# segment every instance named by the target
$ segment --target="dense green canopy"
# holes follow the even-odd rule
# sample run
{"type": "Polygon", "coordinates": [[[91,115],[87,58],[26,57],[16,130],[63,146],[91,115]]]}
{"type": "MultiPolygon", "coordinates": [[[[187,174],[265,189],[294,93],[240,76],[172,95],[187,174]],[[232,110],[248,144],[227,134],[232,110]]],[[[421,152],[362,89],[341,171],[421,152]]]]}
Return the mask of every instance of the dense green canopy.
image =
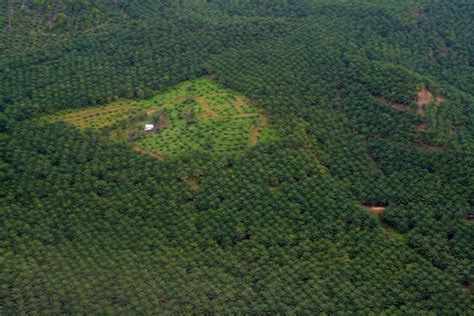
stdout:
{"type": "Polygon", "coordinates": [[[272,314],[277,313],[318,314],[474,314],[474,6],[461,0],[70,0],[4,0],[0,5],[0,314],[187,314],[272,314]],[[144,99],[184,81],[206,76],[245,96],[266,115],[279,136],[275,142],[260,144],[228,159],[204,153],[186,155],[164,161],[135,152],[130,144],[111,141],[101,131],[77,129],[63,122],[49,123],[38,118],[61,110],[104,105],[120,98],[144,99]],[[381,215],[373,215],[366,207],[385,207],[381,215]]]}

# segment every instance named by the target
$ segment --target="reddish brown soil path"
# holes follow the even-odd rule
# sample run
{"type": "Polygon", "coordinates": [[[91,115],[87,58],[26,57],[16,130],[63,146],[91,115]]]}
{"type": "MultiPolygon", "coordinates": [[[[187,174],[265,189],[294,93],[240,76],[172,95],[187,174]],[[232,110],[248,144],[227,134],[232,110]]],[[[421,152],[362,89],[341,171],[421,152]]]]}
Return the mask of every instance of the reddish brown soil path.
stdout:
{"type": "MultiPolygon", "coordinates": [[[[434,98],[430,90],[425,87],[417,93],[417,102],[418,108],[417,112],[422,115],[424,112],[423,107],[435,101],[438,105],[446,100],[443,96],[437,96],[434,98]]],[[[393,108],[400,110],[409,110],[410,108],[408,105],[388,100],[383,97],[378,97],[378,99],[385,104],[390,106],[393,108]]]]}
{"type": "Polygon", "coordinates": [[[422,132],[427,130],[428,128],[428,127],[427,123],[421,123],[423,124],[419,124],[416,129],[418,131],[422,132]]]}
{"type": "Polygon", "coordinates": [[[65,119],[63,119],[67,122],[68,118],[73,119],[80,117],[93,117],[97,115],[98,114],[106,114],[123,112],[128,111],[128,112],[134,109],[138,108],[138,106],[134,106],[129,104],[115,103],[117,104],[111,104],[106,106],[96,107],[85,109],[78,113],[73,113],[65,115],[65,119]]]}
{"type": "Polygon", "coordinates": [[[257,144],[258,140],[258,138],[260,130],[260,126],[256,124],[252,128],[251,141],[251,145],[254,146],[257,144]]]}
{"type": "Polygon", "coordinates": [[[167,118],[163,113],[161,116],[160,114],[159,120],[157,126],[157,128],[161,129],[165,128],[168,124],[168,122],[167,118]]]}
{"type": "Polygon", "coordinates": [[[158,110],[156,109],[148,109],[146,112],[147,116],[150,116],[158,110]]]}
{"type": "Polygon", "coordinates": [[[73,125],[77,126],[82,129],[87,128],[87,120],[90,119],[96,122],[102,127],[106,127],[111,126],[115,123],[115,118],[121,118],[126,119],[130,114],[131,111],[139,107],[134,106],[130,106],[130,104],[126,104],[116,103],[118,104],[113,104],[102,107],[96,107],[88,109],[82,110],[81,112],[77,113],[66,114],[62,119],[64,121],[73,125]],[[112,118],[108,120],[103,118],[103,119],[97,118],[98,116],[104,117],[108,117],[112,118]]]}
{"type": "Polygon", "coordinates": [[[243,114],[231,115],[225,117],[230,118],[239,118],[254,117],[259,116],[262,114],[256,113],[241,113],[243,114]]]}
{"type": "Polygon", "coordinates": [[[136,152],[146,154],[158,159],[162,161],[165,161],[165,158],[162,153],[158,152],[152,152],[147,150],[140,147],[135,147],[133,148],[136,152]]]}
{"type": "Polygon", "coordinates": [[[382,102],[396,109],[403,110],[409,110],[409,106],[405,104],[403,104],[388,100],[382,97],[377,98],[382,102]]]}
{"type": "Polygon", "coordinates": [[[380,206],[363,206],[370,212],[374,214],[379,215],[383,213],[386,207],[380,206]]]}
{"type": "Polygon", "coordinates": [[[433,100],[433,96],[431,92],[425,87],[423,89],[419,91],[417,95],[418,97],[417,103],[418,105],[418,112],[419,114],[423,114],[424,113],[423,108],[424,105],[430,104],[433,100]]]}
{"type": "Polygon", "coordinates": [[[196,97],[196,101],[200,107],[201,107],[204,112],[204,116],[206,117],[210,117],[217,116],[217,113],[213,111],[210,107],[208,103],[208,101],[205,97],[199,96],[201,97],[196,97]]]}
{"type": "Polygon", "coordinates": [[[419,22],[422,16],[424,16],[426,13],[424,9],[422,8],[416,8],[418,9],[414,10],[413,15],[416,22],[419,22]]]}

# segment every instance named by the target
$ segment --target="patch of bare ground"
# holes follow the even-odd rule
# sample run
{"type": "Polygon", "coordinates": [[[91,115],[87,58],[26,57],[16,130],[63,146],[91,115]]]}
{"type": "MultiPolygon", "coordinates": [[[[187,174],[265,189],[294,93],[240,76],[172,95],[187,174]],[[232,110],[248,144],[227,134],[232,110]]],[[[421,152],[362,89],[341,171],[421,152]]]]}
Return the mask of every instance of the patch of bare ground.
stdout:
{"type": "MultiPolygon", "coordinates": [[[[430,90],[425,87],[417,93],[417,99],[418,111],[417,109],[418,114],[423,115],[424,113],[424,106],[431,104],[434,100],[437,105],[445,101],[445,98],[442,96],[438,96],[434,97],[430,90]]],[[[407,111],[410,110],[409,105],[396,102],[387,99],[383,97],[378,97],[378,100],[385,104],[390,106],[395,109],[407,111]]]]}
{"type": "Polygon", "coordinates": [[[469,213],[464,216],[465,220],[474,220],[474,211],[473,213],[469,213]]]}
{"type": "Polygon", "coordinates": [[[260,126],[257,124],[255,124],[252,128],[251,141],[251,145],[254,146],[257,144],[258,140],[258,138],[260,130],[260,126]]]}
{"type": "Polygon", "coordinates": [[[386,208],[387,207],[381,206],[370,206],[364,205],[365,208],[370,212],[374,214],[379,215],[383,213],[386,208]]]}
{"type": "Polygon", "coordinates": [[[159,117],[157,122],[155,122],[156,128],[159,129],[165,129],[168,124],[168,120],[166,115],[165,114],[161,114],[159,117]]]}
{"type": "Polygon", "coordinates": [[[427,123],[422,123],[418,125],[416,129],[417,131],[422,132],[426,131],[428,128],[428,127],[427,123]]]}
{"type": "Polygon", "coordinates": [[[395,101],[388,100],[382,97],[379,97],[378,99],[385,104],[390,106],[393,108],[400,110],[409,110],[409,106],[405,104],[394,102],[395,101]]]}
{"type": "Polygon", "coordinates": [[[437,96],[435,99],[436,103],[439,103],[437,104],[444,102],[445,100],[446,99],[442,96],[437,96]]]}
{"type": "Polygon", "coordinates": [[[422,16],[423,17],[426,13],[424,8],[418,8],[414,10],[413,15],[415,19],[416,22],[419,22],[422,16]]]}
{"type": "Polygon", "coordinates": [[[158,159],[162,161],[165,161],[164,155],[158,152],[152,152],[140,147],[134,147],[133,149],[137,152],[139,153],[146,154],[153,157],[158,159]]]}
{"type": "Polygon", "coordinates": [[[158,111],[155,109],[149,109],[146,111],[146,115],[149,116],[150,116],[156,112],[158,111]]]}
{"type": "Polygon", "coordinates": [[[201,186],[199,182],[195,180],[191,180],[190,183],[191,188],[195,191],[199,191],[201,188],[201,186]]]}
{"type": "Polygon", "coordinates": [[[420,90],[417,94],[418,100],[417,98],[418,112],[420,114],[424,114],[424,112],[423,107],[428,104],[430,104],[433,100],[433,96],[431,92],[425,87],[424,88],[420,90]]]}
{"type": "Polygon", "coordinates": [[[200,107],[201,107],[204,112],[204,116],[208,118],[211,117],[217,116],[217,113],[213,111],[210,107],[208,103],[208,101],[205,97],[199,96],[200,97],[196,97],[196,101],[200,107]]]}
{"type": "Polygon", "coordinates": [[[418,99],[417,97],[418,113],[420,114],[424,114],[424,111],[423,106],[431,104],[434,100],[436,104],[439,104],[445,101],[445,98],[442,96],[438,96],[434,97],[431,91],[425,87],[424,88],[420,90],[417,94],[418,99]]]}

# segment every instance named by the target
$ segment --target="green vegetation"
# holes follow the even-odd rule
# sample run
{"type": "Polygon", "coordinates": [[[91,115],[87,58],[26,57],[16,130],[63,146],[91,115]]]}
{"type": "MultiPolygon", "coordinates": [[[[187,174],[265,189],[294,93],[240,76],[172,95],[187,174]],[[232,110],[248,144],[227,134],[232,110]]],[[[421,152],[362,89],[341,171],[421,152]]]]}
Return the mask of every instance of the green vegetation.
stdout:
{"type": "Polygon", "coordinates": [[[55,113],[44,118],[47,120],[53,122],[63,121],[76,127],[81,129],[85,129],[89,128],[94,129],[109,129],[119,122],[125,119],[131,115],[140,113],[143,109],[142,105],[137,102],[129,101],[123,101],[121,102],[116,102],[102,107],[90,108],[82,110],[67,110],[55,113]]]}
{"type": "Polygon", "coordinates": [[[102,130],[113,138],[133,142],[136,149],[143,152],[160,155],[166,158],[174,158],[185,155],[197,154],[205,152],[217,156],[224,157],[238,153],[249,147],[261,142],[274,141],[276,137],[275,131],[268,126],[267,118],[258,112],[245,97],[223,88],[207,78],[204,78],[184,83],[176,87],[160,93],[148,100],[128,101],[123,100],[98,108],[92,108],[80,110],[58,112],[45,118],[50,121],[63,121],[82,129],[90,128],[102,130]],[[154,130],[147,133],[143,131],[145,124],[153,124],[154,130]]]}
{"type": "Polygon", "coordinates": [[[464,0],[112,0],[0,1],[0,133],[0,314],[135,314],[468,315],[474,315],[474,7],[464,0]],[[156,123],[157,131],[142,133],[145,123],[156,123]]]}

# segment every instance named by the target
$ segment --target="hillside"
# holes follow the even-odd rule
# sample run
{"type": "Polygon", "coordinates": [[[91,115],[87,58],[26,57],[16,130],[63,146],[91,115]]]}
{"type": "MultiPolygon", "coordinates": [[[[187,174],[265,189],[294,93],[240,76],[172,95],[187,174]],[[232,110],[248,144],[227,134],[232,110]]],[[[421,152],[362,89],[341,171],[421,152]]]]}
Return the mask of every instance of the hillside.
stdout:
{"type": "Polygon", "coordinates": [[[474,40],[474,6],[462,0],[360,0],[185,0],[21,0],[0,3],[0,314],[304,314],[339,314],[474,315],[474,40]],[[153,124],[152,130],[143,131],[146,124],[153,124]]]}

